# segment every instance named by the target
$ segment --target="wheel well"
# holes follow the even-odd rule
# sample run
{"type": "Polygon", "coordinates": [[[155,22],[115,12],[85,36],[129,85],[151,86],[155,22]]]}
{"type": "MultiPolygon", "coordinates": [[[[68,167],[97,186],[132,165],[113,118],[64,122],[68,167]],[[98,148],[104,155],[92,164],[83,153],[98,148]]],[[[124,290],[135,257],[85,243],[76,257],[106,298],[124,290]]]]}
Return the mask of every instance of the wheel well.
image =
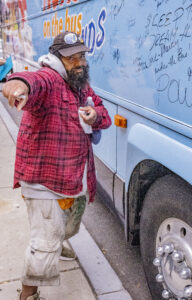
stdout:
{"type": "Polygon", "coordinates": [[[145,195],[150,186],[154,182],[159,178],[168,174],[175,174],[164,166],[155,161],[151,160],[144,160],[137,165],[133,171],[129,185],[127,196],[128,210],[129,213],[128,218],[128,222],[127,235],[132,245],[139,245],[139,239],[140,219],[142,207],[145,195]]]}

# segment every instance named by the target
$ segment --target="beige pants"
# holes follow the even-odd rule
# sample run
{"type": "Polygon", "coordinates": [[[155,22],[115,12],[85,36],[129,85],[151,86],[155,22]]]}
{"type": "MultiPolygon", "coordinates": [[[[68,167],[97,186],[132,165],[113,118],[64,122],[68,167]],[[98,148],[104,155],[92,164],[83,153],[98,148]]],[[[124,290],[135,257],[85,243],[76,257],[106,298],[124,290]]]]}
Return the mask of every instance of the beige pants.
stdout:
{"type": "Polygon", "coordinates": [[[86,204],[86,197],[83,196],[76,199],[72,207],[66,210],[62,210],[56,200],[45,200],[25,198],[31,230],[30,242],[26,250],[24,264],[22,279],[22,284],[30,286],[46,286],[59,285],[59,269],[58,267],[59,257],[61,253],[63,241],[78,233],[82,217],[86,204]]]}

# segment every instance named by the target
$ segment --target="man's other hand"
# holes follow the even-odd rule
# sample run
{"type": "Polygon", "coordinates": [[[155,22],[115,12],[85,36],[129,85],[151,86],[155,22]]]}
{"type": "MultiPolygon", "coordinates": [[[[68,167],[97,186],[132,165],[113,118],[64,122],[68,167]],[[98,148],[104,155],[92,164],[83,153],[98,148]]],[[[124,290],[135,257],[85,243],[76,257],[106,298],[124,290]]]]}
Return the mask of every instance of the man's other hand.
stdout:
{"type": "Polygon", "coordinates": [[[81,115],[81,116],[85,123],[87,123],[89,125],[93,125],[97,117],[97,114],[94,108],[90,106],[86,106],[88,107],[81,107],[80,110],[81,111],[83,112],[79,114],[81,115]]]}
{"type": "Polygon", "coordinates": [[[23,81],[14,79],[9,81],[3,85],[3,89],[2,90],[3,94],[8,100],[10,106],[13,107],[17,104],[16,106],[18,111],[19,111],[23,108],[26,103],[28,99],[28,95],[29,89],[28,87],[23,81]],[[18,102],[20,103],[17,103],[18,102]]]}

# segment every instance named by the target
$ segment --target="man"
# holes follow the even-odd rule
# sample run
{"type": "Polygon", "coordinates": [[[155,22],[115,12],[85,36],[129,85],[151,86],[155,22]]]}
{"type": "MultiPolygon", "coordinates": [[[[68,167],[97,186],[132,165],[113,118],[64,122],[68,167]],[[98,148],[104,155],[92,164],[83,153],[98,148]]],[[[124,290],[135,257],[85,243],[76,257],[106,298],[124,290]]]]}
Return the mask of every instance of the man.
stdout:
{"type": "Polygon", "coordinates": [[[96,182],[93,153],[91,142],[91,134],[85,133],[107,128],[112,124],[110,118],[100,99],[91,88],[88,82],[89,78],[89,68],[84,54],[89,50],[77,34],[70,32],[65,32],[58,35],[49,49],[49,54],[40,58],[39,62],[42,68],[35,72],[22,72],[11,75],[8,82],[3,86],[3,93],[8,100],[11,107],[16,106],[18,110],[24,109],[23,117],[18,135],[14,179],[14,189],[21,186],[23,196],[26,202],[31,230],[31,236],[29,245],[26,251],[22,281],[22,290],[18,294],[18,300],[39,300],[38,286],[53,285],[59,285],[58,259],[61,253],[63,240],[77,233],[86,202],[85,194],[88,190],[89,202],[94,200],[96,189],[96,182]],[[94,101],[94,106],[85,106],[89,96],[94,101]]]}

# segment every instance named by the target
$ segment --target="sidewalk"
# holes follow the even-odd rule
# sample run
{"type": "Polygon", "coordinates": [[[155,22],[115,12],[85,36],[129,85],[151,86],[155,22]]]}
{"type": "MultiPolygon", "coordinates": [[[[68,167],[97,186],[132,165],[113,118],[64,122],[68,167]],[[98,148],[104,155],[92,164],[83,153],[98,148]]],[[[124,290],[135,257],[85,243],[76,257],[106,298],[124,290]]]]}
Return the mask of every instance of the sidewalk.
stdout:
{"type": "MultiPolygon", "coordinates": [[[[19,280],[22,270],[23,256],[29,237],[29,228],[26,209],[20,194],[20,189],[13,190],[12,188],[15,151],[15,144],[18,128],[3,105],[0,98],[0,193],[0,226],[1,230],[0,241],[0,300],[15,300],[16,291],[21,285],[19,280]]],[[[41,296],[47,300],[132,300],[128,292],[123,288],[122,284],[117,275],[82,223],[80,231],[77,235],[70,239],[70,244],[65,244],[73,248],[77,255],[78,259],[72,262],[66,262],[60,261],[61,286],[57,287],[45,287],[40,289],[41,296]]]]}

